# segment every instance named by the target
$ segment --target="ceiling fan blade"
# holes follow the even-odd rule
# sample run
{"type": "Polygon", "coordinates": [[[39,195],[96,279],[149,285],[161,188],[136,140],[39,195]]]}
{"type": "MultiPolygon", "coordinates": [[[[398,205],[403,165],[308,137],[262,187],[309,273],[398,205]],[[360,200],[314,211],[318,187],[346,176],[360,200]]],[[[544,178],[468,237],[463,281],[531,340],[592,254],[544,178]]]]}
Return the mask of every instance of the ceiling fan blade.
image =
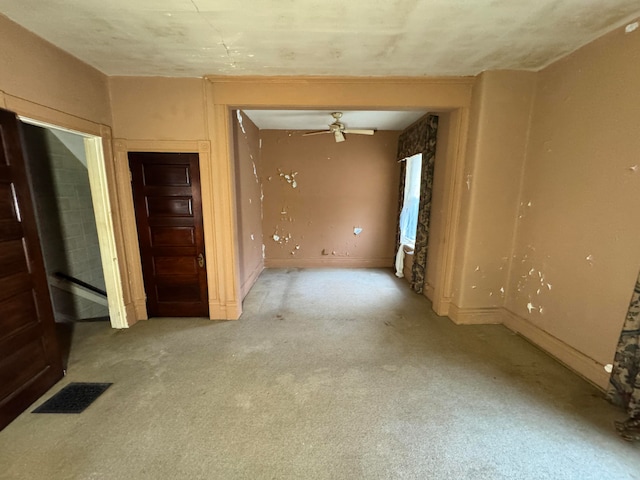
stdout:
{"type": "Polygon", "coordinates": [[[310,136],[315,135],[333,133],[329,130],[323,130],[319,131],[314,131],[303,133],[302,136],[310,136]]]}
{"type": "Polygon", "coordinates": [[[336,130],[334,133],[336,143],[337,142],[341,142],[345,141],[345,138],[343,134],[340,130],[336,130]]]}
{"type": "Polygon", "coordinates": [[[352,134],[373,135],[375,132],[375,130],[367,129],[345,129],[343,133],[352,134]]]}

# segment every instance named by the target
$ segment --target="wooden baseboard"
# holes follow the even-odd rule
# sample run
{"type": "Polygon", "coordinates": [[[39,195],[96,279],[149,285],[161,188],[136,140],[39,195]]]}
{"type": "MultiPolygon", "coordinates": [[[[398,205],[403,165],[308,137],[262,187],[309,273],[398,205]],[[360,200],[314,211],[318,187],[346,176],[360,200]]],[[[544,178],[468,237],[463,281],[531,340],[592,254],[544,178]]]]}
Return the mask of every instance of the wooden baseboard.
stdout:
{"type": "Polygon", "coordinates": [[[506,327],[522,336],[555,358],[563,364],[590,382],[603,391],[607,389],[609,382],[609,374],[604,370],[604,366],[567,344],[536,326],[531,323],[524,318],[508,310],[503,308],[503,322],[506,327]]]}
{"type": "Polygon", "coordinates": [[[140,320],[140,319],[137,315],[136,307],[133,303],[132,303],[125,304],[125,306],[126,322],[129,328],[130,327],[132,326],[140,320]]]}
{"type": "Polygon", "coordinates": [[[234,301],[223,304],[219,300],[209,301],[209,316],[211,320],[237,320],[240,316],[242,312],[241,305],[234,301]]]}
{"type": "Polygon", "coordinates": [[[474,308],[461,308],[452,303],[450,303],[448,307],[448,317],[455,323],[459,325],[499,324],[503,323],[502,307],[474,308]]]}
{"type": "Polygon", "coordinates": [[[258,264],[244,281],[241,287],[241,299],[244,299],[253,286],[257,280],[260,274],[265,268],[264,261],[261,260],[258,264]]]}
{"type": "MultiPolygon", "coordinates": [[[[138,299],[133,300],[132,305],[133,303],[134,316],[129,318],[129,313],[127,313],[129,319],[134,317],[135,321],[148,319],[148,314],[146,304],[146,298],[138,299]]],[[[129,321],[129,325],[132,325],[131,321],[129,321]]]]}
{"type": "Polygon", "coordinates": [[[311,259],[294,258],[288,259],[265,259],[265,268],[392,268],[394,260],[391,257],[385,258],[374,259],[366,258],[340,257],[334,256],[328,256],[323,258],[311,259]]]}

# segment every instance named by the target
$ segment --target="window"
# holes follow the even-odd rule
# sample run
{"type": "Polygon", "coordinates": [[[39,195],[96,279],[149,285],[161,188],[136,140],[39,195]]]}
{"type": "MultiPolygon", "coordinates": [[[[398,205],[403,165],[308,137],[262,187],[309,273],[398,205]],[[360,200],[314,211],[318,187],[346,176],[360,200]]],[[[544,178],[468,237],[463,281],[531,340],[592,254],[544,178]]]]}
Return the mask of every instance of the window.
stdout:
{"type": "Polygon", "coordinates": [[[415,244],[416,233],[418,213],[420,197],[420,189],[422,154],[417,154],[406,159],[406,170],[404,196],[403,205],[400,216],[400,243],[414,248],[415,244]]]}

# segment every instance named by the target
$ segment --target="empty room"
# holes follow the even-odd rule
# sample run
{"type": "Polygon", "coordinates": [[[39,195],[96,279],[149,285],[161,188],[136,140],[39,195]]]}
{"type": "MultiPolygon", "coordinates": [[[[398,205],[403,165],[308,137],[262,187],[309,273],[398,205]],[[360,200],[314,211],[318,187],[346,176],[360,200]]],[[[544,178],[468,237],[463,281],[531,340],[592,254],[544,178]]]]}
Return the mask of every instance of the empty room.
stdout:
{"type": "Polygon", "coordinates": [[[401,0],[385,2],[169,0],[161,2],[0,0],[0,135],[2,139],[0,222],[0,479],[232,478],[640,479],[640,155],[640,8],[636,1],[583,2],[576,0],[529,2],[401,0]]]}

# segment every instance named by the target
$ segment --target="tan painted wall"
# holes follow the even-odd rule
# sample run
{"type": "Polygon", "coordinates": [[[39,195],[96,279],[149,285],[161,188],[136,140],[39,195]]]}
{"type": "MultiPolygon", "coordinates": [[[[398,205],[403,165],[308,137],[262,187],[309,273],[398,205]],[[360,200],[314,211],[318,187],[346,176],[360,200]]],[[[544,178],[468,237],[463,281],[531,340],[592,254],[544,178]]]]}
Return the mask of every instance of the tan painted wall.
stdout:
{"type": "MultiPolygon", "coordinates": [[[[111,124],[107,79],[105,75],[17,25],[5,17],[0,15],[0,91],[15,97],[87,120],[106,125],[111,124]]],[[[8,98],[6,107],[16,109],[16,104],[8,98]]]]}
{"type": "Polygon", "coordinates": [[[460,265],[460,277],[454,303],[458,308],[490,308],[502,306],[506,289],[520,189],[521,179],[535,88],[535,72],[495,71],[482,73],[474,91],[474,98],[469,146],[463,192],[465,236],[461,256],[464,260],[460,265]]]}
{"type": "Polygon", "coordinates": [[[627,34],[620,28],[559,61],[539,73],[536,99],[521,198],[522,206],[517,224],[514,262],[508,290],[507,307],[527,322],[602,365],[611,362],[640,264],[640,223],[637,216],[640,203],[640,30],[627,34]],[[532,312],[526,307],[532,303],[532,312]]]}
{"type": "Polygon", "coordinates": [[[431,205],[431,212],[429,226],[429,240],[428,249],[425,294],[430,300],[434,300],[434,286],[438,281],[437,273],[442,264],[443,246],[445,227],[444,223],[446,218],[445,203],[445,176],[447,159],[451,153],[450,141],[451,115],[447,112],[438,114],[438,128],[431,205]]]}
{"type": "Polygon", "coordinates": [[[236,110],[232,113],[233,131],[233,148],[235,168],[235,189],[237,216],[239,268],[238,272],[242,298],[244,298],[255,282],[258,276],[264,268],[263,252],[261,183],[259,178],[260,158],[260,131],[250,118],[240,112],[241,124],[238,119],[236,110]]]}
{"type": "Polygon", "coordinates": [[[113,115],[113,130],[115,138],[146,140],[202,140],[207,139],[205,113],[204,85],[202,79],[190,78],[133,77],[109,77],[109,84],[113,115]]]}
{"type": "Polygon", "coordinates": [[[398,202],[399,166],[396,161],[397,141],[400,131],[378,131],[374,136],[348,135],[346,142],[338,143],[329,135],[303,137],[301,131],[262,130],[261,135],[263,140],[261,172],[264,192],[264,214],[263,229],[266,248],[266,265],[284,267],[343,266],[356,267],[392,267],[394,256],[398,202]],[[361,227],[363,232],[355,236],[354,227],[361,227]],[[289,182],[283,175],[293,176],[289,182]]]}

